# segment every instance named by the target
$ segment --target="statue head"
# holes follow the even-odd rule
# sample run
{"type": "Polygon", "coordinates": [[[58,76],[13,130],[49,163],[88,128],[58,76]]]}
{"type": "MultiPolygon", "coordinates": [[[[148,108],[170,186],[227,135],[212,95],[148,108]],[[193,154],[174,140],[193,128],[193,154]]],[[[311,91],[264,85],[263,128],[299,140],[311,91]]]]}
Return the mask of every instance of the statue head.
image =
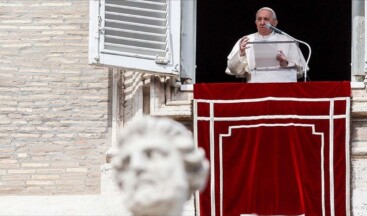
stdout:
{"type": "Polygon", "coordinates": [[[171,119],[149,117],[147,116],[129,124],[120,131],[118,143],[112,161],[116,180],[125,197],[124,203],[129,210],[136,216],[149,215],[180,215],[184,202],[190,198],[191,194],[197,190],[203,189],[205,185],[207,178],[209,164],[202,149],[195,147],[191,133],[181,124],[171,119]]]}

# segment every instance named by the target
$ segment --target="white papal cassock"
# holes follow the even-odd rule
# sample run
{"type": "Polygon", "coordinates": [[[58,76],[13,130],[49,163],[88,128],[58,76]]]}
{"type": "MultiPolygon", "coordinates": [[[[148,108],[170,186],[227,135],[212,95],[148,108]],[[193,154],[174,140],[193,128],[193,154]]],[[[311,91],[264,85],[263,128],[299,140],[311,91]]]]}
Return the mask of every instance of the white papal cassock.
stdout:
{"type": "Polygon", "coordinates": [[[237,77],[245,77],[248,82],[294,82],[303,76],[303,69],[307,66],[303,55],[297,44],[290,38],[288,36],[272,32],[269,36],[262,36],[258,33],[254,33],[247,36],[249,40],[248,48],[246,50],[246,55],[241,57],[239,54],[239,48],[240,38],[236,43],[227,58],[227,67],[225,72],[230,75],[234,75],[237,77]],[[278,64],[276,65],[269,65],[269,68],[259,67],[260,63],[257,58],[255,62],[255,51],[257,55],[256,46],[260,45],[250,43],[252,42],[275,42],[272,44],[267,46],[272,46],[271,49],[275,49],[284,53],[289,63],[287,68],[279,67],[279,63],[276,62],[276,53],[274,53],[273,62],[269,61],[272,64],[278,64]],[[283,43],[281,42],[291,41],[291,43],[283,43]]]}

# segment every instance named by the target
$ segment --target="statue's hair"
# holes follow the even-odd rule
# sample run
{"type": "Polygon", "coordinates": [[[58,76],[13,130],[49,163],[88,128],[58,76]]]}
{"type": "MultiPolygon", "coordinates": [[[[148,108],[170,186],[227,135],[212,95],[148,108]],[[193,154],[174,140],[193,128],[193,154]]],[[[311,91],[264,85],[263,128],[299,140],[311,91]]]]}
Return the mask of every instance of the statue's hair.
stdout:
{"type": "Polygon", "coordinates": [[[272,17],[273,19],[277,19],[275,11],[269,7],[263,7],[259,9],[256,13],[256,15],[262,10],[267,10],[271,12],[272,13],[272,17]]]}
{"type": "Polygon", "coordinates": [[[182,158],[187,177],[190,193],[189,195],[197,190],[203,189],[207,180],[207,175],[209,166],[209,162],[205,157],[205,152],[200,148],[196,148],[191,133],[187,128],[180,123],[168,118],[160,118],[148,116],[145,116],[132,122],[122,129],[119,134],[117,150],[126,144],[130,143],[131,140],[141,137],[153,134],[159,137],[164,137],[172,143],[179,152],[182,158]]]}

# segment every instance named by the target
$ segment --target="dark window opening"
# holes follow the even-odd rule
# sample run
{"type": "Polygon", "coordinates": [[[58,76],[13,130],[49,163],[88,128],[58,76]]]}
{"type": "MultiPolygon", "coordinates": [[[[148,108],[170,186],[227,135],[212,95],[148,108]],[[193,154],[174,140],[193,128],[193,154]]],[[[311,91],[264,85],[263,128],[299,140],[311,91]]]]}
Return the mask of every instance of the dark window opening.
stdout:
{"type": "MultiPolygon", "coordinates": [[[[264,6],[270,7],[275,10],[279,23],[277,27],[292,36],[300,40],[307,42],[312,48],[312,54],[309,64],[310,70],[308,74],[310,81],[335,81],[350,80],[351,74],[351,1],[321,1],[317,0],[303,1],[285,1],[275,0],[267,2],[252,0],[240,1],[211,1],[210,3],[203,1],[197,1],[197,55],[196,83],[227,82],[241,82],[241,80],[224,73],[227,61],[227,56],[238,39],[244,35],[250,34],[256,31],[255,20],[255,14],[258,9],[264,6]]],[[[306,59],[309,51],[304,45],[300,45],[306,59]]]]}

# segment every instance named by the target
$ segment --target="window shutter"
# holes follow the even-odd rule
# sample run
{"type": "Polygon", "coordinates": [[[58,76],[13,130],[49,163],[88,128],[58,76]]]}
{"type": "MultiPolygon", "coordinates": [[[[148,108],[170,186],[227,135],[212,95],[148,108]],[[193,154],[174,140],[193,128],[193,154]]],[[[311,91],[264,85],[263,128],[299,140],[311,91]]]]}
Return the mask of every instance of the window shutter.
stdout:
{"type": "Polygon", "coordinates": [[[180,69],[180,45],[181,5],[180,1],[172,0],[95,0],[90,2],[90,37],[89,60],[91,64],[105,65],[111,67],[121,67],[130,69],[161,73],[178,74],[180,69]]]}

